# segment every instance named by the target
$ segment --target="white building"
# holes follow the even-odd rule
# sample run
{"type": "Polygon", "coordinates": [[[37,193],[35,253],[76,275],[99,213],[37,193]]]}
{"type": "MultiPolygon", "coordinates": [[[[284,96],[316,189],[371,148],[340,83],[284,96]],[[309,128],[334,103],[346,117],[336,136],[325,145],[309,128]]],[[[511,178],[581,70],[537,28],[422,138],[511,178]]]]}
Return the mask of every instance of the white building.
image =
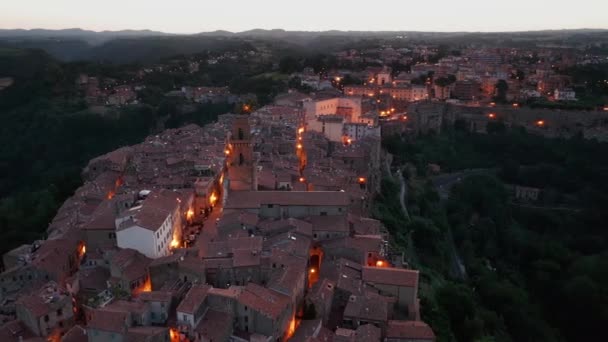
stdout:
{"type": "Polygon", "coordinates": [[[410,101],[417,101],[421,100],[428,99],[429,95],[428,90],[426,86],[418,85],[413,85],[411,88],[410,97],[410,101]]]}
{"type": "Polygon", "coordinates": [[[375,126],[362,123],[345,123],[343,131],[346,138],[350,138],[352,142],[362,139],[366,137],[374,137],[381,138],[381,126],[375,126]]]}
{"type": "Polygon", "coordinates": [[[338,97],[340,98],[335,98],[313,101],[304,102],[305,118],[306,122],[316,119],[317,116],[324,115],[338,115],[343,116],[346,122],[357,122],[361,114],[361,98],[353,97],[338,97]]]}
{"type": "Polygon", "coordinates": [[[118,248],[130,248],[136,250],[150,258],[160,258],[170,254],[172,248],[178,246],[182,235],[182,225],[180,193],[166,190],[151,192],[146,198],[135,203],[133,207],[121,213],[115,221],[117,230],[116,235],[118,248]]]}
{"type": "Polygon", "coordinates": [[[554,93],[555,100],[560,101],[576,101],[576,96],[575,92],[571,89],[556,89],[554,93]]]}
{"type": "Polygon", "coordinates": [[[390,84],[392,83],[392,79],[391,74],[392,73],[384,71],[377,74],[377,84],[380,85],[390,84]]]}
{"type": "Polygon", "coordinates": [[[308,121],[308,130],[317,132],[322,133],[325,137],[331,141],[336,142],[340,142],[342,141],[344,125],[344,117],[337,115],[321,115],[312,120],[308,121]]]}

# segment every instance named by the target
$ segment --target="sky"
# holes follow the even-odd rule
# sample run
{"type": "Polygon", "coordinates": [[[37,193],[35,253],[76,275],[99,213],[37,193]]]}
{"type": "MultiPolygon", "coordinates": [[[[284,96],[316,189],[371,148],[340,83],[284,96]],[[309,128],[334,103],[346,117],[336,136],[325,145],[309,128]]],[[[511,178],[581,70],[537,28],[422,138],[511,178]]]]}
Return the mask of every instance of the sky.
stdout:
{"type": "Polygon", "coordinates": [[[369,0],[212,0],[10,0],[0,0],[0,29],[31,28],[61,29],[66,28],[80,28],[98,31],[104,30],[147,29],[172,33],[194,33],[218,30],[241,31],[257,28],[316,31],[331,30],[394,31],[517,31],[551,29],[594,28],[608,28],[608,0],[369,0]]]}

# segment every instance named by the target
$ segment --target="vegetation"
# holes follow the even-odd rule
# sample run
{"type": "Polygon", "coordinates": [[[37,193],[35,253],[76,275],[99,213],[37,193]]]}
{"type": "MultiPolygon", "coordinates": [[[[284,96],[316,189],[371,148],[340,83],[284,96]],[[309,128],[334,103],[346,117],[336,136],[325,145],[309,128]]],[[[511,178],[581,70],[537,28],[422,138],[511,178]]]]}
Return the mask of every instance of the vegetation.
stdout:
{"type": "MultiPolygon", "coordinates": [[[[189,111],[180,110],[180,104],[157,100],[162,96],[149,96],[158,99],[147,104],[112,109],[102,114],[88,110],[74,82],[80,71],[102,69],[98,64],[78,63],[65,64],[57,62],[41,51],[2,49],[0,53],[0,75],[13,77],[16,83],[0,93],[0,118],[3,122],[0,132],[0,254],[17,246],[43,237],[47,226],[61,205],[81,183],[80,172],[91,158],[108,152],[121,146],[138,143],[159,126],[175,127],[190,123],[205,124],[215,119],[218,114],[230,111],[231,106],[210,104],[197,106],[189,111]]],[[[125,75],[131,71],[130,66],[103,68],[102,75],[111,74],[122,67],[125,75]]]]}
{"type": "Polygon", "coordinates": [[[408,209],[413,216],[410,222],[396,210],[398,192],[384,193],[378,197],[376,216],[382,219],[396,236],[411,236],[411,241],[397,238],[396,243],[409,250],[406,254],[411,264],[421,270],[421,302],[422,318],[431,324],[440,341],[573,341],[608,338],[601,324],[608,319],[608,298],[604,290],[608,287],[608,240],[605,228],[608,217],[608,187],[604,181],[608,175],[607,145],[577,137],[570,139],[547,139],[529,134],[522,130],[492,130],[492,134],[483,135],[447,128],[442,134],[417,137],[412,142],[396,136],[385,140],[385,148],[395,155],[397,164],[418,170],[410,173],[408,209]],[[439,164],[446,173],[477,168],[488,168],[486,173],[467,177],[452,187],[448,201],[441,201],[426,176],[427,163],[439,164]],[[508,189],[508,183],[541,188],[540,200],[530,203],[516,201],[508,189]],[[459,261],[467,271],[462,277],[457,271],[459,261]]]}

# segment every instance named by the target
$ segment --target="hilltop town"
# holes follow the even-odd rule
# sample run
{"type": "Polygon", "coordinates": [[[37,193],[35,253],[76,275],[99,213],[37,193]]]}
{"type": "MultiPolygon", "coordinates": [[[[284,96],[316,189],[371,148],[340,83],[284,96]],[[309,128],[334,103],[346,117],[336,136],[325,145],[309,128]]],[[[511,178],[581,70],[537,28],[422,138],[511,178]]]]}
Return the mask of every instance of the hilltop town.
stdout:
{"type": "MultiPolygon", "coordinates": [[[[273,104],[248,115],[227,114],[205,127],[190,125],[148,137],[143,143],[122,148],[91,160],[83,171],[84,185],[62,206],[48,228],[48,238],[10,251],[3,258],[5,269],[1,276],[3,312],[18,319],[4,329],[15,336],[100,341],[118,339],[216,341],[325,340],[368,341],[434,340],[433,331],[419,318],[418,271],[408,268],[401,255],[391,253],[388,234],[381,222],[370,218],[370,203],[379,188],[382,155],[377,120],[361,114],[357,103],[344,118],[351,126],[363,128],[336,145],[331,132],[316,126],[317,112],[273,104]]],[[[312,102],[319,107],[328,100],[312,102]]]]}

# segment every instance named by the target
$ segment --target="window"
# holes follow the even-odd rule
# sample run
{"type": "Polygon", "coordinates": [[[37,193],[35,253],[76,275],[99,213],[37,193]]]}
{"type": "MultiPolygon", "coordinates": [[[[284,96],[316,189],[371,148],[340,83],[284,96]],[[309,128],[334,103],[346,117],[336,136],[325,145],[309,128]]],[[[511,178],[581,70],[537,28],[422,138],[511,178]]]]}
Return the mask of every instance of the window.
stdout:
{"type": "Polygon", "coordinates": [[[244,319],[247,324],[248,321],[248,316],[245,316],[244,319]]]}
{"type": "Polygon", "coordinates": [[[275,206],[272,204],[268,204],[267,206],[268,208],[272,208],[275,206]]]}
{"type": "Polygon", "coordinates": [[[321,213],[320,211],[320,216],[327,216],[327,212],[323,211],[321,213]]]}
{"type": "Polygon", "coordinates": [[[49,316],[47,315],[44,316],[44,321],[47,322],[49,322],[49,316]]]}
{"type": "Polygon", "coordinates": [[[56,314],[57,312],[57,316],[62,316],[62,309],[60,308],[61,309],[57,309],[56,314]]]}

